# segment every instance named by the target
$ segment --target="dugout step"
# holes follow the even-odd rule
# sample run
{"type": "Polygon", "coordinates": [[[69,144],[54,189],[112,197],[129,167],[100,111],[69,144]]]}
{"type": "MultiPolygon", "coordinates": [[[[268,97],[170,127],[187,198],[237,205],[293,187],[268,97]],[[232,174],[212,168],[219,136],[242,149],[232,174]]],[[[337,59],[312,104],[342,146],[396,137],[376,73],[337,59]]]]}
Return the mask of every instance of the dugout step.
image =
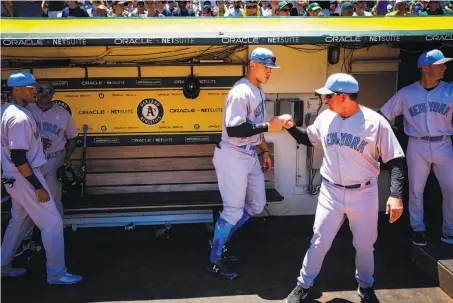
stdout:
{"type": "MultiPolygon", "coordinates": [[[[70,212],[87,209],[113,209],[124,208],[124,210],[147,207],[156,209],[187,208],[206,208],[222,206],[222,199],[219,191],[214,190],[210,191],[190,191],[168,192],[138,193],[110,194],[88,195],[82,199],[77,198],[63,200],[65,212],[70,212]]],[[[266,189],[266,197],[268,203],[283,201],[284,197],[275,189],[266,189]]]]}
{"type": "Polygon", "coordinates": [[[439,284],[440,288],[449,296],[453,299],[453,245],[441,242],[440,239],[429,239],[428,245],[424,247],[413,245],[412,259],[420,269],[424,272],[434,281],[439,284]]]}

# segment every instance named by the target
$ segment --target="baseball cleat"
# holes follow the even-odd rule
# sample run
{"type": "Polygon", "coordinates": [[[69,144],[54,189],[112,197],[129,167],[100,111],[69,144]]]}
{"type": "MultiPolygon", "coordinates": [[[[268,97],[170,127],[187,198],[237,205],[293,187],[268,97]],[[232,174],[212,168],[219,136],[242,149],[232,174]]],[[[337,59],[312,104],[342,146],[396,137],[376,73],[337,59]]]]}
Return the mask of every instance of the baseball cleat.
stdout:
{"type": "Polygon", "coordinates": [[[48,284],[56,284],[60,285],[69,284],[75,284],[81,281],[82,280],[82,276],[68,273],[65,273],[64,275],[59,278],[55,279],[48,280],[48,284]]]}
{"type": "Polygon", "coordinates": [[[307,298],[309,289],[302,288],[301,286],[297,285],[293,290],[288,296],[285,301],[285,303],[299,303],[306,299],[307,298]]]}
{"type": "Polygon", "coordinates": [[[426,246],[427,244],[426,238],[426,234],[424,231],[420,231],[418,232],[414,232],[412,238],[413,245],[414,244],[418,246],[426,246]]]}
{"type": "Polygon", "coordinates": [[[448,244],[453,244],[453,236],[449,236],[443,233],[441,237],[441,241],[448,244]]]}
{"type": "Polygon", "coordinates": [[[361,299],[361,303],[375,303],[379,302],[378,298],[376,297],[373,287],[363,288],[359,286],[357,291],[359,296],[361,299]]]}
{"type": "Polygon", "coordinates": [[[26,269],[24,268],[9,268],[5,269],[2,269],[1,272],[1,276],[4,277],[17,277],[25,273],[26,271],[26,269]]]}
{"type": "Polygon", "coordinates": [[[224,265],[222,260],[214,262],[209,262],[206,266],[206,270],[209,272],[214,273],[218,276],[224,279],[232,280],[238,277],[238,273],[228,270],[224,265]]]}

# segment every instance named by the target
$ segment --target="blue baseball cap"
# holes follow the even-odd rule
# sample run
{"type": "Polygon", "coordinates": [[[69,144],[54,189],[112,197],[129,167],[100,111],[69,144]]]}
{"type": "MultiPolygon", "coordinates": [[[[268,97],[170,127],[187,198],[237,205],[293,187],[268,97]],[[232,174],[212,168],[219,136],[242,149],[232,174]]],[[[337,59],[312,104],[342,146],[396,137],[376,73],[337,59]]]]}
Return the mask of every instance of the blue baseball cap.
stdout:
{"type": "Polygon", "coordinates": [[[446,58],[440,50],[435,49],[424,53],[419,57],[418,62],[418,68],[421,68],[422,66],[429,65],[438,65],[443,64],[452,60],[453,60],[453,58],[446,58]]]}
{"type": "Polygon", "coordinates": [[[254,61],[259,63],[267,67],[276,69],[281,68],[275,64],[276,60],[276,58],[273,53],[273,52],[265,48],[256,48],[250,53],[249,57],[249,61],[254,61]]]}
{"type": "Polygon", "coordinates": [[[21,87],[32,86],[36,87],[38,85],[35,78],[31,73],[27,72],[16,72],[12,74],[8,78],[7,82],[7,86],[10,87],[21,87]]]}
{"type": "Polygon", "coordinates": [[[317,93],[321,95],[326,95],[334,93],[340,93],[351,94],[358,93],[359,89],[359,85],[356,79],[349,74],[339,73],[335,73],[330,76],[327,80],[325,86],[321,88],[316,90],[316,94],[317,93]]]}

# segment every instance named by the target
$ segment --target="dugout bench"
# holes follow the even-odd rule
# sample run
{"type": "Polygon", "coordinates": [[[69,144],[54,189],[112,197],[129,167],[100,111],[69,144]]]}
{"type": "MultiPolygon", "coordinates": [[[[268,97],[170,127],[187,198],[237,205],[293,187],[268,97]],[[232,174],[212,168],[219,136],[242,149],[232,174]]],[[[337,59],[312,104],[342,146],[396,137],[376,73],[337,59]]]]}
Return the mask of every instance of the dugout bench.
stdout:
{"type": "MultiPolygon", "coordinates": [[[[162,225],[186,223],[209,223],[215,221],[218,212],[222,206],[222,201],[212,160],[215,144],[192,144],[188,145],[88,147],[86,151],[86,164],[85,168],[86,178],[83,198],[76,192],[64,196],[63,200],[65,212],[64,226],[72,226],[73,230],[84,227],[99,227],[122,226],[126,229],[132,229],[138,225],[162,225]]],[[[274,174],[273,169],[265,175],[267,203],[280,202],[285,198],[274,188],[274,174]]],[[[72,165],[75,171],[80,171],[82,163],[82,148],[77,148],[72,157],[72,165]]],[[[273,160],[273,144],[268,145],[273,160]]]]}

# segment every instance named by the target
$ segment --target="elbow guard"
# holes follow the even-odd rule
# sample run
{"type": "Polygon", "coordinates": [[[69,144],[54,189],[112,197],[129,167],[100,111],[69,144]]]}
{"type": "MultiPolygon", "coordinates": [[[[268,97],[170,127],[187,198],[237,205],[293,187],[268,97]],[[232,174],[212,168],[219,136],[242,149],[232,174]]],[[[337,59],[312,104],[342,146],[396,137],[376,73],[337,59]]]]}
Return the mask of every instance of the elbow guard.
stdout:
{"type": "Polygon", "coordinates": [[[15,166],[17,167],[27,163],[28,161],[26,157],[26,150],[11,150],[11,159],[15,166]]]}

